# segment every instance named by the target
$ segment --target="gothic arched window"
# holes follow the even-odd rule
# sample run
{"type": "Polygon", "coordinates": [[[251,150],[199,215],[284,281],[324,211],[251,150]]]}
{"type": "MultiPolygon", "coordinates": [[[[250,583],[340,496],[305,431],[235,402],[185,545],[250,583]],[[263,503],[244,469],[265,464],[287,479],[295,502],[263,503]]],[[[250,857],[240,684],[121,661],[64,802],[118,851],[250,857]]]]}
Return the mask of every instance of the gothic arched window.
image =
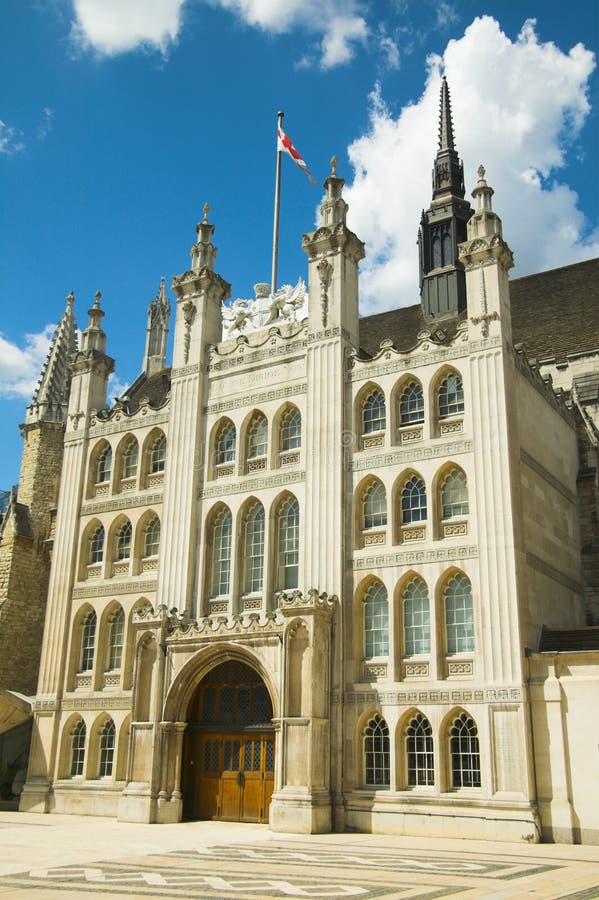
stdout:
{"type": "Polygon", "coordinates": [[[404,388],[400,397],[400,426],[422,423],[424,420],[424,399],[422,387],[418,382],[412,381],[404,388]]]}
{"type": "Polygon", "coordinates": [[[266,417],[258,412],[251,421],[248,431],[247,445],[248,449],[247,455],[249,459],[265,456],[267,452],[268,434],[267,436],[268,428],[266,417]]]}
{"type": "Polygon", "coordinates": [[[298,588],[299,556],[299,503],[294,497],[289,497],[283,504],[280,510],[278,518],[278,585],[281,590],[298,588]]]}
{"type": "Polygon", "coordinates": [[[450,373],[444,378],[439,387],[438,396],[438,404],[439,418],[441,419],[464,413],[464,395],[462,379],[457,373],[450,373]]]}
{"type": "Polygon", "coordinates": [[[363,434],[367,434],[373,432],[383,431],[386,426],[386,407],[384,394],[378,389],[374,389],[366,398],[363,405],[362,418],[363,434]]]}
{"type": "Polygon", "coordinates": [[[285,412],[282,418],[280,428],[280,451],[284,452],[300,448],[301,444],[301,414],[297,408],[291,408],[285,412]]]}
{"type": "Polygon", "coordinates": [[[225,507],[220,510],[214,519],[213,528],[212,555],[212,596],[221,596],[229,593],[230,585],[231,554],[232,540],[232,518],[230,510],[225,507]]]}
{"type": "Polygon", "coordinates": [[[101,730],[99,736],[100,742],[99,751],[99,777],[108,777],[112,775],[115,745],[115,726],[113,720],[109,718],[101,730]]]}
{"type": "Polygon", "coordinates": [[[131,478],[136,476],[138,467],[139,447],[136,438],[132,438],[125,450],[122,461],[122,478],[131,478]]]}
{"type": "Polygon", "coordinates": [[[463,472],[457,469],[453,469],[447,475],[442,483],[441,492],[441,515],[443,520],[447,519],[467,516],[469,511],[468,492],[466,477],[463,472]]]}
{"type": "Polygon", "coordinates": [[[109,620],[108,653],[108,670],[118,670],[121,666],[124,640],[125,616],[121,606],[112,615],[109,620]]]}
{"type": "Polygon", "coordinates": [[[144,537],[144,558],[152,556],[157,556],[159,552],[160,537],[161,531],[161,526],[160,519],[156,516],[149,521],[146,527],[144,537]]]}
{"type": "Polygon", "coordinates": [[[101,563],[103,559],[105,538],[105,532],[104,527],[100,524],[92,535],[90,540],[89,557],[89,564],[91,565],[101,563]]]}
{"type": "Polygon", "coordinates": [[[385,719],[376,713],[369,721],[363,733],[364,783],[369,786],[384,788],[390,785],[390,748],[389,729],[385,719]]]}
{"type": "Polygon", "coordinates": [[[417,476],[412,476],[406,483],[402,491],[401,500],[401,516],[402,524],[406,525],[426,520],[427,516],[427,502],[425,485],[422,479],[417,476]]]}
{"type": "Polygon", "coordinates": [[[96,483],[102,483],[110,481],[112,465],[112,449],[108,444],[101,452],[98,458],[96,473],[96,483]]]}
{"type": "Polygon", "coordinates": [[[374,582],[364,596],[364,650],[365,658],[387,656],[389,651],[388,602],[387,591],[381,582],[374,582]]]}
{"type": "Polygon", "coordinates": [[[381,482],[375,481],[368,487],[364,496],[363,505],[363,529],[368,529],[387,525],[387,508],[385,487],[381,482]]]}
{"type": "Polygon", "coordinates": [[[448,582],[444,591],[446,638],[446,648],[447,654],[470,653],[474,652],[474,637],[473,602],[471,586],[467,576],[457,572],[448,582]]]}
{"type": "Polygon", "coordinates": [[[160,434],[156,439],[152,445],[150,453],[150,473],[153,474],[163,472],[165,468],[166,454],[166,438],[164,434],[160,434]]]}
{"type": "Polygon", "coordinates": [[[430,653],[430,616],[428,590],[424,581],[418,577],[406,584],[403,594],[404,656],[410,656],[430,653]]]}
{"type": "Polygon", "coordinates": [[[477,725],[467,713],[463,713],[454,720],[450,730],[450,748],[452,783],[452,788],[473,787],[481,787],[480,752],[477,725]]]}
{"type": "Polygon", "coordinates": [[[229,421],[225,421],[218,430],[216,441],[216,466],[234,462],[236,454],[236,429],[234,424],[229,421]]]}
{"type": "Polygon", "coordinates": [[[83,620],[82,631],[80,672],[92,671],[95,649],[95,639],[97,619],[95,611],[91,610],[83,620]]]}
{"type": "Polygon", "coordinates": [[[81,718],[73,729],[71,739],[71,768],[70,773],[72,777],[83,775],[84,767],[86,732],[86,725],[81,718]]]}
{"type": "Polygon", "coordinates": [[[247,515],[245,523],[245,538],[244,542],[245,562],[244,593],[248,594],[262,591],[263,585],[265,521],[264,509],[261,504],[256,504],[247,515]]]}
{"type": "Polygon", "coordinates": [[[434,784],[434,758],[432,728],[428,719],[419,712],[410,721],[406,730],[406,751],[408,786],[426,786],[434,784]]]}
{"type": "Polygon", "coordinates": [[[128,520],[119,528],[116,539],[115,558],[117,561],[130,559],[131,554],[132,532],[132,525],[128,520]]]}

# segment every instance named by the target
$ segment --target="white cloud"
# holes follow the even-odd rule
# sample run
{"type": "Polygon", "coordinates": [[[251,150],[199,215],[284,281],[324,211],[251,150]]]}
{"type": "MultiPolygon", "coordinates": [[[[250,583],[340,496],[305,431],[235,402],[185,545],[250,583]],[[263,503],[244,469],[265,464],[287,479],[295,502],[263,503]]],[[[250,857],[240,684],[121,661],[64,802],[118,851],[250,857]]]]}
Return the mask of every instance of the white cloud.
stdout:
{"type": "Polygon", "coordinates": [[[73,0],[76,19],[72,24],[71,37],[76,46],[82,49],[93,48],[101,54],[115,55],[136,49],[141,46],[153,47],[165,55],[170,44],[177,39],[181,21],[181,10],[186,0],[73,0]]]}
{"type": "Polygon", "coordinates": [[[321,65],[325,70],[348,62],[354,55],[353,42],[364,42],[368,34],[368,30],[365,20],[358,16],[336,16],[329,21],[322,43],[322,54],[321,65]]]}
{"type": "Polygon", "coordinates": [[[437,25],[442,28],[454,24],[459,20],[459,16],[452,5],[443,0],[438,4],[436,16],[437,25]]]}
{"type": "Polygon", "coordinates": [[[56,325],[47,325],[42,332],[35,334],[26,334],[24,338],[24,347],[20,347],[0,334],[0,396],[9,397],[22,397],[31,400],[55,330],[56,325]]]}
{"type": "Polygon", "coordinates": [[[395,69],[399,68],[400,60],[399,48],[394,40],[388,36],[382,35],[379,40],[379,49],[384,59],[386,66],[391,69],[395,69]]]}
{"type": "Polygon", "coordinates": [[[579,43],[566,54],[551,43],[539,43],[532,21],[527,21],[515,42],[503,35],[496,21],[487,16],[475,19],[459,40],[450,40],[442,58],[431,56],[424,94],[395,118],[386,107],[378,87],[371,95],[370,130],[351,145],[348,152],[355,171],[354,183],[344,193],[350,206],[349,225],[367,243],[367,257],[362,265],[361,294],[363,311],[373,312],[418,302],[418,258],[415,244],[421,209],[429,205],[431,197],[431,167],[436,152],[440,73],[443,66],[451,92],[456,147],[464,161],[467,193],[475,186],[477,166],[484,163],[487,181],[495,190],[494,207],[503,220],[505,238],[513,249],[516,263],[515,276],[560,266],[599,254],[599,234],[590,235],[575,192],[566,184],[557,182],[557,173],[565,164],[589,110],[587,83],[595,64],[594,55],[579,43]]]}
{"type": "Polygon", "coordinates": [[[0,154],[11,155],[20,152],[24,149],[25,145],[23,141],[23,134],[21,130],[15,127],[7,125],[0,119],[0,154]]]}
{"type": "Polygon", "coordinates": [[[46,139],[52,128],[55,112],[54,110],[48,107],[44,107],[42,114],[42,119],[38,127],[37,136],[40,141],[44,141],[46,139]]]}
{"type": "Polygon", "coordinates": [[[107,405],[110,407],[115,399],[121,396],[127,389],[130,385],[130,382],[124,382],[120,380],[117,374],[114,371],[109,377],[107,385],[107,405]]]}

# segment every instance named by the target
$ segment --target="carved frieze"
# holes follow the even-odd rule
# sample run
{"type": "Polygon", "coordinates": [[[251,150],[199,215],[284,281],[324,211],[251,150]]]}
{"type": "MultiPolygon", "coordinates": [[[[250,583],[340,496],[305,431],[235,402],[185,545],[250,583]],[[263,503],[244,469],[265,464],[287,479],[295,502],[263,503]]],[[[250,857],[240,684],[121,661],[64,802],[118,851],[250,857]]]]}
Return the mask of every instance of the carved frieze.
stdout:
{"type": "Polygon", "coordinates": [[[288,384],[283,387],[271,390],[256,392],[242,397],[218,401],[209,402],[206,406],[204,411],[209,414],[218,414],[235,409],[262,405],[268,401],[284,399],[294,396],[305,394],[307,390],[307,386],[306,382],[295,384],[288,384]]]}
{"type": "Polygon", "coordinates": [[[378,467],[399,465],[420,460],[455,456],[473,451],[473,443],[470,439],[435,446],[393,451],[383,455],[355,458],[351,465],[352,471],[370,470],[378,467]]]}
{"type": "Polygon", "coordinates": [[[392,566],[406,566],[432,562],[443,562],[478,557],[478,547],[474,545],[465,547],[442,548],[433,550],[414,550],[383,554],[376,556],[361,557],[350,559],[349,566],[355,570],[369,569],[392,566]]]}
{"type": "Polygon", "coordinates": [[[162,493],[153,493],[151,494],[139,494],[135,496],[128,495],[125,497],[118,495],[109,500],[84,502],[82,505],[82,515],[98,514],[104,512],[109,512],[146,506],[152,506],[162,503],[162,493]]]}
{"type": "Polygon", "coordinates": [[[265,488],[290,484],[305,481],[305,471],[295,471],[286,473],[276,474],[264,478],[240,481],[228,484],[220,484],[217,486],[204,488],[199,493],[200,498],[206,499],[244,492],[252,493],[265,488]]]}

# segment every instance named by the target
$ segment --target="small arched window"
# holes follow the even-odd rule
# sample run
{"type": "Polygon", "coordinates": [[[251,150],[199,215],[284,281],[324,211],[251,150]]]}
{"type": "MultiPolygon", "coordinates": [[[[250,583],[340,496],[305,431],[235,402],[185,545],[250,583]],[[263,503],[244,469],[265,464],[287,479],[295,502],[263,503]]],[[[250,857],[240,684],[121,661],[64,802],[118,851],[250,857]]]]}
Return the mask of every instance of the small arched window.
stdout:
{"type": "Polygon", "coordinates": [[[297,408],[287,410],[282,418],[280,429],[280,451],[284,452],[300,448],[301,444],[301,414],[297,408]]]}
{"type": "Polygon", "coordinates": [[[473,653],[474,647],[473,600],[470,582],[465,575],[458,573],[447,582],[444,593],[446,636],[446,647],[448,655],[462,653],[473,653]]]}
{"type": "Polygon", "coordinates": [[[424,419],[424,399],[422,387],[418,382],[412,381],[403,389],[400,399],[400,426],[423,423],[424,419]]]}
{"type": "Polygon", "coordinates": [[[230,585],[231,554],[232,540],[232,517],[229,509],[223,507],[217,515],[214,521],[213,528],[212,579],[212,596],[221,596],[229,593],[230,585]]]}
{"type": "Polygon", "coordinates": [[[387,523],[387,508],[385,487],[382,483],[377,481],[372,483],[367,489],[364,496],[363,507],[363,529],[367,529],[385,526],[387,523]]]}
{"type": "Polygon", "coordinates": [[[416,578],[405,586],[403,594],[404,656],[410,656],[430,653],[430,616],[428,590],[424,580],[416,578]]]}
{"type": "Polygon", "coordinates": [[[247,515],[245,525],[245,539],[244,543],[245,555],[245,567],[244,594],[260,592],[263,586],[265,522],[264,507],[258,503],[247,515]]]}
{"type": "Polygon", "coordinates": [[[100,732],[99,739],[100,739],[99,768],[99,777],[108,777],[112,775],[115,745],[115,726],[112,719],[108,719],[100,732]]]}
{"type": "Polygon", "coordinates": [[[256,414],[250,424],[248,431],[248,451],[247,455],[249,459],[266,456],[267,451],[267,432],[268,428],[265,416],[261,414],[256,414]]]}
{"type": "Polygon", "coordinates": [[[390,781],[390,749],[389,728],[384,718],[376,713],[369,721],[363,732],[364,780],[366,785],[381,788],[389,787],[390,781]]]}
{"type": "Polygon", "coordinates": [[[364,634],[365,644],[364,648],[365,658],[369,658],[387,656],[389,651],[388,606],[387,591],[381,582],[375,582],[368,590],[364,598],[364,634]]]}
{"type": "Polygon", "coordinates": [[[117,561],[130,559],[131,554],[132,532],[132,525],[128,520],[120,528],[117,534],[115,552],[115,558],[117,561]]]}
{"type": "Polygon", "coordinates": [[[439,418],[441,419],[461,414],[464,412],[464,396],[462,380],[458,374],[454,373],[450,373],[440,384],[438,394],[438,398],[439,418]]]}
{"type": "Polygon", "coordinates": [[[384,430],[386,426],[386,407],[384,394],[378,389],[374,389],[366,398],[364,402],[362,413],[363,434],[367,434],[384,430]]]}
{"type": "Polygon", "coordinates": [[[227,421],[219,429],[216,440],[216,466],[234,462],[236,454],[236,429],[234,424],[227,421]]]}
{"type": "Polygon", "coordinates": [[[139,448],[137,440],[132,438],[125,450],[122,461],[122,478],[132,478],[136,476],[138,467],[139,448]]]}
{"type": "Polygon", "coordinates": [[[93,533],[90,539],[89,560],[90,565],[101,563],[103,559],[105,538],[105,532],[104,528],[101,524],[93,533]]]}
{"type": "Polygon", "coordinates": [[[480,754],[478,732],[476,724],[472,718],[465,713],[463,713],[454,720],[450,730],[450,748],[452,783],[452,788],[473,787],[481,787],[480,754]]]}
{"type": "Polygon", "coordinates": [[[71,745],[71,769],[70,771],[71,777],[82,776],[84,771],[85,744],[86,738],[86,725],[81,718],[76,724],[72,732],[71,745]]]}
{"type": "Polygon", "coordinates": [[[441,490],[441,514],[443,520],[459,517],[463,517],[467,516],[469,512],[468,491],[466,477],[463,472],[457,469],[453,469],[448,473],[443,482],[441,490]]]}
{"type": "Polygon", "coordinates": [[[96,473],[96,483],[102,483],[110,481],[112,465],[112,450],[110,446],[106,446],[101,452],[98,458],[96,473]]]}
{"type": "Polygon", "coordinates": [[[144,558],[158,555],[159,551],[161,528],[160,519],[156,516],[150,520],[146,527],[144,537],[144,558]]]}
{"type": "Polygon", "coordinates": [[[154,474],[164,472],[166,457],[166,438],[164,434],[160,434],[156,439],[152,445],[150,453],[150,474],[154,474]]]}
{"type": "Polygon", "coordinates": [[[406,730],[406,751],[408,786],[426,786],[434,784],[434,756],[432,730],[429,720],[419,712],[409,723],[406,730]]]}
{"type": "Polygon", "coordinates": [[[118,670],[121,666],[124,640],[125,618],[123,609],[120,606],[109,619],[108,654],[108,670],[118,670]]]}
{"type": "Polygon", "coordinates": [[[95,640],[97,620],[96,613],[92,610],[87,615],[83,621],[82,630],[80,672],[86,672],[91,671],[93,667],[95,648],[95,640]]]}
{"type": "Polygon", "coordinates": [[[401,508],[402,524],[405,525],[427,520],[427,502],[425,485],[422,479],[417,476],[412,476],[406,483],[402,491],[401,502],[401,508]]]}
{"type": "Polygon", "coordinates": [[[298,588],[299,559],[299,504],[295,498],[290,497],[283,504],[280,510],[278,518],[278,585],[281,590],[298,588]]]}

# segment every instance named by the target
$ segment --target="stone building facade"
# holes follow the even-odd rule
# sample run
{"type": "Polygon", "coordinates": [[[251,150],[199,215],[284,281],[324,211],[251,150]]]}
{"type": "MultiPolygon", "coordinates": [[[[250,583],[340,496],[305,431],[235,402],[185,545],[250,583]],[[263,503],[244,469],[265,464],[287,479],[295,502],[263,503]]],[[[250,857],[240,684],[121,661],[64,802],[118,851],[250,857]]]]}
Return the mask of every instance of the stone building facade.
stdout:
{"type": "MultiPolygon", "coordinates": [[[[165,365],[169,307],[164,283],[150,309],[142,373],[115,405],[106,407],[106,384],[114,363],[107,353],[98,294],[78,350],[71,352],[58,503],[29,769],[21,810],[103,814],[127,821],[170,822],[196,817],[268,822],[275,831],[360,830],[519,840],[599,840],[599,821],[588,799],[578,808],[579,795],[597,788],[559,776],[546,712],[561,692],[540,635],[594,634],[597,620],[597,395],[592,392],[599,351],[596,276],[590,327],[568,339],[561,327],[559,355],[549,345],[533,356],[525,344],[560,291],[560,273],[544,273],[543,302],[532,306],[537,276],[509,283],[513,261],[481,166],[470,207],[454,142],[447,84],[443,80],[439,145],[433,171],[433,199],[419,226],[421,305],[366,318],[358,317],[358,268],[365,246],[350,229],[335,160],[325,184],[318,228],[302,236],[308,263],[307,283],[271,294],[258,284],[256,300],[227,304],[231,287],[215,270],[216,250],[207,206],[191,252],[191,267],[171,282],[176,301],[172,368],[165,365]]],[[[599,267],[595,261],[570,268],[563,290],[599,267]]],[[[580,665],[596,674],[596,652],[570,645],[580,665]]],[[[559,675],[577,679],[570,656],[559,675]]],[[[593,695],[588,678],[580,713],[593,695]]]]}

